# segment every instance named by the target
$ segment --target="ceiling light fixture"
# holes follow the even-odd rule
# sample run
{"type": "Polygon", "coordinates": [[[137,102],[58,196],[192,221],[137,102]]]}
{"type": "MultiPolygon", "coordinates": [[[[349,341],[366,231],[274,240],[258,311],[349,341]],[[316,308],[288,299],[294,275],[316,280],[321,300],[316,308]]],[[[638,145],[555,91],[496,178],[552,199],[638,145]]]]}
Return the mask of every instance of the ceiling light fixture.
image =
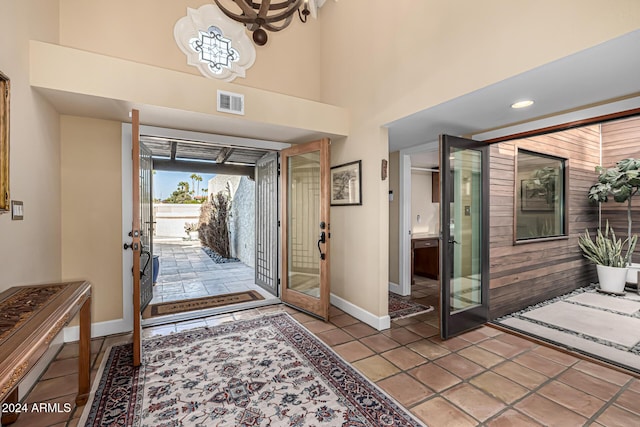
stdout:
{"type": "Polygon", "coordinates": [[[304,24],[307,20],[307,18],[311,13],[309,6],[309,0],[263,0],[259,1],[245,0],[232,0],[241,9],[241,13],[234,13],[222,5],[220,0],[214,0],[216,4],[225,15],[234,20],[243,23],[249,30],[253,32],[253,39],[256,44],[261,46],[266,44],[268,38],[265,30],[273,32],[279,31],[287,27],[293,18],[293,14],[297,11],[300,19],[304,24]]]}
{"type": "Polygon", "coordinates": [[[511,106],[511,108],[515,109],[519,109],[528,107],[534,104],[534,101],[532,100],[523,100],[513,103],[511,106]]]}

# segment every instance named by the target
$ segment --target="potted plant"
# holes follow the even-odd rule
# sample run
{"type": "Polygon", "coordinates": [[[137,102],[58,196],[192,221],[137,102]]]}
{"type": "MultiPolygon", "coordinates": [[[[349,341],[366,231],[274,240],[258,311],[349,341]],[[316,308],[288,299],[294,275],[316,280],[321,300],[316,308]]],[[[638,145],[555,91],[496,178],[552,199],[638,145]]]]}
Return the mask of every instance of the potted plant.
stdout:
{"type": "Polygon", "coordinates": [[[592,240],[588,230],[585,230],[585,234],[579,236],[579,245],[583,253],[583,256],[596,264],[599,286],[603,292],[619,294],[623,293],[626,281],[629,259],[636,245],[637,239],[636,235],[623,241],[616,238],[615,232],[610,227],[607,220],[604,234],[598,228],[595,240],[592,240]],[[623,248],[627,246],[626,254],[623,255],[623,248]]]}
{"type": "Polygon", "coordinates": [[[187,240],[197,240],[198,238],[198,224],[196,223],[185,223],[184,229],[188,237],[187,240]]]}
{"type": "MultiPolygon", "coordinates": [[[[596,167],[596,171],[599,173],[598,182],[589,189],[588,197],[591,202],[607,202],[610,194],[616,203],[627,203],[627,237],[631,239],[632,233],[632,198],[640,192],[640,159],[628,158],[617,162],[615,167],[611,168],[596,167]]],[[[640,270],[640,264],[632,264],[631,253],[628,260],[630,269],[627,275],[627,282],[638,285],[638,273],[640,270]]]]}

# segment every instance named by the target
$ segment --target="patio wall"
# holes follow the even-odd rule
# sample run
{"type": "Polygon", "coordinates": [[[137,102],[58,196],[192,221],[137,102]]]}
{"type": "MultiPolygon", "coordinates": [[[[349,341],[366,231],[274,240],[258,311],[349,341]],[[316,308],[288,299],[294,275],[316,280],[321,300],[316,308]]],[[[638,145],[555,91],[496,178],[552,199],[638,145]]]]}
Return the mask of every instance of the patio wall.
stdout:
{"type": "Polygon", "coordinates": [[[242,262],[251,267],[255,267],[255,182],[244,175],[239,182],[233,200],[232,207],[231,230],[230,237],[233,255],[242,260],[242,262]]]}
{"type": "Polygon", "coordinates": [[[592,229],[598,222],[598,209],[589,205],[586,193],[594,181],[594,169],[600,162],[600,145],[599,124],[551,134],[495,144],[490,149],[490,315],[492,319],[518,310],[546,299],[557,296],[589,283],[595,281],[595,269],[582,257],[578,244],[578,236],[588,227],[592,229]],[[515,154],[517,147],[568,159],[569,188],[568,193],[568,239],[514,244],[515,154]]]}
{"type": "Polygon", "coordinates": [[[186,238],[187,234],[184,228],[186,223],[198,223],[201,204],[154,204],[154,219],[156,222],[155,237],[173,237],[186,238]]]}

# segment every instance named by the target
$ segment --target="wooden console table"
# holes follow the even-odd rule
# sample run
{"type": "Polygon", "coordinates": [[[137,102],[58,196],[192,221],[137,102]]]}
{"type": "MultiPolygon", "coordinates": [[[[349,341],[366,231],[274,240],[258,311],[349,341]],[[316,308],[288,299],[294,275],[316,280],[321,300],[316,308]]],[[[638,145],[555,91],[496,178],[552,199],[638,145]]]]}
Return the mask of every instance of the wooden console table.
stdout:
{"type": "MultiPolygon", "coordinates": [[[[80,311],[79,374],[78,393],[76,399],[76,405],[85,405],[90,392],[90,370],[91,286],[89,282],[76,282],[14,287],[0,293],[0,402],[13,403],[18,402],[18,384],[46,351],[50,343],[62,329],[80,311]]],[[[17,419],[18,414],[2,413],[2,425],[10,424],[17,419]]]]}

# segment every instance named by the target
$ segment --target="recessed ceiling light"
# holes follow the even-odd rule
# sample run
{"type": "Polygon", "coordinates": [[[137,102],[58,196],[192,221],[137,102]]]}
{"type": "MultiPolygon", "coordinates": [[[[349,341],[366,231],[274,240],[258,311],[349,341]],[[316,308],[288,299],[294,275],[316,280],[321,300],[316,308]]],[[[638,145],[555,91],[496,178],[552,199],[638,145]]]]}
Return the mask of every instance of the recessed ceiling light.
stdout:
{"type": "Polygon", "coordinates": [[[525,108],[530,106],[535,103],[534,102],[533,100],[524,100],[513,103],[511,106],[511,108],[516,109],[525,108]]]}

